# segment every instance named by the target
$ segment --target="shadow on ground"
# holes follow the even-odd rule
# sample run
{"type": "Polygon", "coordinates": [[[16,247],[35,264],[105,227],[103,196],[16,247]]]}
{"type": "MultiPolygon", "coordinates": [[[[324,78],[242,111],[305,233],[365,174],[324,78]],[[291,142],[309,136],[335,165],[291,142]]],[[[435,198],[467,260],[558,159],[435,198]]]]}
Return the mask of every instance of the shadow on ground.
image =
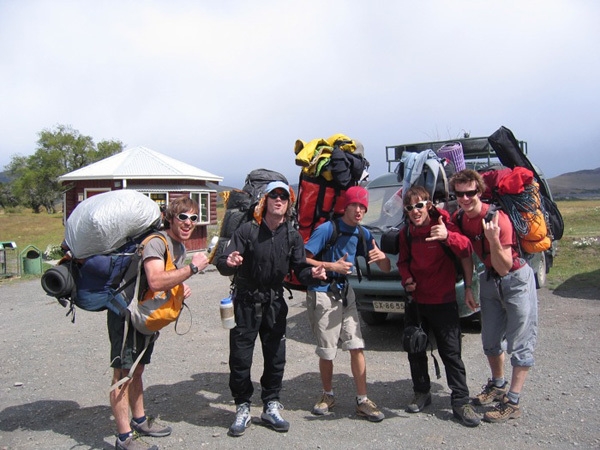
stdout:
{"type": "Polygon", "coordinates": [[[553,294],[565,298],[575,298],[587,300],[600,300],[600,269],[594,271],[578,274],[568,279],[553,290],[553,294]]]}
{"type": "MultiPolygon", "coordinates": [[[[177,427],[177,423],[185,422],[198,427],[219,428],[225,433],[234,417],[235,408],[228,387],[228,377],[220,373],[197,373],[190,379],[170,385],[152,385],[145,390],[145,402],[149,414],[159,414],[159,420],[177,427]]],[[[109,404],[82,408],[77,402],[61,400],[41,400],[30,403],[8,407],[0,411],[0,431],[9,432],[19,430],[48,431],[70,437],[80,445],[95,448],[111,448],[115,432],[109,404]]],[[[305,420],[338,420],[348,418],[364,421],[355,414],[354,382],[350,376],[345,374],[334,374],[334,382],[338,395],[338,403],[333,413],[323,417],[313,416],[310,411],[321,388],[319,373],[307,372],[284,382],[282,400],[287,411],[300,411],[305,420]]],[[[406,415],[404,408],[412,395],[412,382],[406,379],[389,382],[369,382],[369,397],[375,400],[388,418],[406,415]]],[[[260,405],[260,385],[254,382],[253,405],[260,405]]],[[[432,394],[443,391],[444,387],[432,380],[432,394]]],[[[258,416],[259,406],[253,406],[253,416],[258,416]]],[[[446,416],[446,412],[439,410],[439,414],[446,416]]],[[[442,399],[445,404],[450,397],[442,399]]]]}

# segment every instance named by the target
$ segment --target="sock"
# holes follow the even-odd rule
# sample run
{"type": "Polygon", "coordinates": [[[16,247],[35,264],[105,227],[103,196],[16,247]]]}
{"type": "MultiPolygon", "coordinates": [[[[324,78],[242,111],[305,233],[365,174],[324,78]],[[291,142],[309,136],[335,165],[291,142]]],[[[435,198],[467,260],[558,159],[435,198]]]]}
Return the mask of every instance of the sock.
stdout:
{"type": "Polygon", "coordinates": [[[507,396],[509,401],[514,404],[518,404],[519,403],[520,395],[519,393],[515,393],[511,391],[508,391],[507,396]]]}
{"type": "Polygon", "coordinates": [[[325,391],[325,389],[323,392],[328,395],[333,396],[334,396],[334,392],[333,390],[329,391],[325,391]]]}
{"type": "Polygon", "coordinates": [[[145,414],[144,416],[143,416],[139,418],[133,418],[132,420],[138,425],[143,423],[147,418],[145,414]]]}
{"type": "Polygon", "coordinates": [[[367,400],[367,395],[357,395],[356,400],[357,398],[357,404],[360,404],[367,400]]]}
{"type": "Polygon", "coordinates": [[[500,388],[504,386],[505,382],[505,378],[503,377],[499,378],[493,378],[493,380],[494,386],[500,388]]]}
{"type": "Polygon", "coordinates": [[[126,441],[127,439],[133,435],[132,431],[129,432],[121,434],[118,434],[118,439],[122,442],[126,441]]]}

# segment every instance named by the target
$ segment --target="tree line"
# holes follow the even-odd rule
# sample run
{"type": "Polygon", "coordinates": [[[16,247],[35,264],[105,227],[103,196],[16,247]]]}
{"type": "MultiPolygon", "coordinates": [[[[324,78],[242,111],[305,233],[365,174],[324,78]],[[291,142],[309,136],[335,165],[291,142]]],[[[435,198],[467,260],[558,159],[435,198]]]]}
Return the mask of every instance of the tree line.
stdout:
{"type": "Polygon", "coordinates": [[[44,129],[38,133],[39,137],[34,154],[29,156],[13,155],[9,164],[4,168],[9,181],[0,185],[0,208],[23,206],[31,208],[34,213],[45,211],[51,214],[56,212],[55,206],[62,198],[62,193],[68,190],[71,186],[59,184],[58,177],[118,153],[124,149],[124,144],[118,140],[103,140],[95,144],[92,137],[83,135],[77,130],[68,125],[57,125],[52,129],[44,129]]]}

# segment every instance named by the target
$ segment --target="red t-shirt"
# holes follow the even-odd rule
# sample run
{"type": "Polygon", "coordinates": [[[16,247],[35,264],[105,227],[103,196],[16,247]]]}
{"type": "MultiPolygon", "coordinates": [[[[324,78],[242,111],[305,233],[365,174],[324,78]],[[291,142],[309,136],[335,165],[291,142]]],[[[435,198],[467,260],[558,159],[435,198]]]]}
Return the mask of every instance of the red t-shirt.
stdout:
{"type": "MultiPolygon", "coordinates": [[[[471,240],[474,251],[483,262],[488,269],[492,268],[489,244],[488,240],[484,236],[482,221],[489,209],[489,204],[483,203],[480,213],[476,218],[468,218],[466,214],[462,215],[461,231],[471,240]]],[[[517,270],[524,265],[524,261],[519,257],[518,248],[515,238],[515,232],[508,216],[502,211],[498,209],[497,213],[499,216],[498,224],[500,229],[499,241],[503,246],[510,245],[512,249],[513,264],[511,271],[517,270]]],[[[457,212],[454,216],[454,220],[458,223],[456,218],[457,212]]]]}

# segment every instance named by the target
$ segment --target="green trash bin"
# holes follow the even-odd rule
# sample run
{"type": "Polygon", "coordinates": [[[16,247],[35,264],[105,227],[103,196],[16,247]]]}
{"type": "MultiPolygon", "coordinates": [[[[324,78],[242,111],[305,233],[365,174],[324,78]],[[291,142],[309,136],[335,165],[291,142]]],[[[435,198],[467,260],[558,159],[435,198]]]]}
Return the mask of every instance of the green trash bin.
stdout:
{"type": "Polygon", "coordinates": [[[21,252],[21,258],[22,264],[23,274],[30,274],[34,275],[42,273],[42,252],[33,245],[30,245],[21,252]]]}

